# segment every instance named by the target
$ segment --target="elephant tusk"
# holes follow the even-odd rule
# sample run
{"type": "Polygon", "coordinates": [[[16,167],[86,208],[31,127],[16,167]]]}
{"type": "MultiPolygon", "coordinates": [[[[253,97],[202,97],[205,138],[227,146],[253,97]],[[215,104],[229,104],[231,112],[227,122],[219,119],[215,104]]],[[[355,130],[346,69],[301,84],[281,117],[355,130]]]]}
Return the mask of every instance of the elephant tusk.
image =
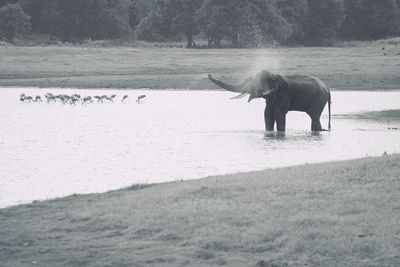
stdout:
{"type": "Polygon", "coordinates": [[[246,93],[242,93],[234,97],[233,97],[229,99],[238,99],[242,98],[248,94],[246,93]]]}
{"type": "Polygon", "coordinates": [[[273,92],[275,90],[267,90],[269,91],[265,91],[262,95],[263,96],[267,96],[273,92]]]}

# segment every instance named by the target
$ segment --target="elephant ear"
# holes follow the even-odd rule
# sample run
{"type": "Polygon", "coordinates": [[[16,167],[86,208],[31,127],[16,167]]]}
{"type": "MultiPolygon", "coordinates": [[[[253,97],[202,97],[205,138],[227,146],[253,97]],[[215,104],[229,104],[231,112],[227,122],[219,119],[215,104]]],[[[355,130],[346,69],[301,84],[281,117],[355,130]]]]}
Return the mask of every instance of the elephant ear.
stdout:
{"type": "Polygon", "coordinates": [[[285,91],[288,89],[289,85],[285,78],[281,75],[279,74],[276,74],[269,76],[266,82],[266,86],[263,87],[266,88],[263,93],[263,96],[266,96],[272,93],[279,91],[285,91]]]}
{"type": "Polygon", "coordinates": [[[278,90],[285,90],[285,91],[289,89],[289,85],[285,77],[279,74],[275,76],[277,77],[276,78],[278,85],[278,90]]]}

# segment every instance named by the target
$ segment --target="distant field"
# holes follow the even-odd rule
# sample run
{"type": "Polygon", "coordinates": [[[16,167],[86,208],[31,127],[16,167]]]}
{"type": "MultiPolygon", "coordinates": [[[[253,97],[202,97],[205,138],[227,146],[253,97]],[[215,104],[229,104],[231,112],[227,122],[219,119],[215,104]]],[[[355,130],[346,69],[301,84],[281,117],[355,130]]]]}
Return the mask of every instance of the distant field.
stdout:
{"type": "Polygon", "coordinates": [[[207,74],[211,73],[218,77],[222,76],[232,82],[236,82],[258,70],[266,68],[270,70],[290,74],[295,73],[310,74],[320,77],[328,83],[330,87],[340,90],[400,89],[400,47],[388,47],[383,51],[379,46],[369,47],[324,48],[284,48],[255,50],[247,49],[191,50],[179,48],[132,48],[128,47],[108,48],[96,48],[65,46],[61,47],[25,47],[3,46],[0,50],[0,86],[51,87],[102,88],[144,88],[211,89],[216,88],[206,80],[207,74]]]}

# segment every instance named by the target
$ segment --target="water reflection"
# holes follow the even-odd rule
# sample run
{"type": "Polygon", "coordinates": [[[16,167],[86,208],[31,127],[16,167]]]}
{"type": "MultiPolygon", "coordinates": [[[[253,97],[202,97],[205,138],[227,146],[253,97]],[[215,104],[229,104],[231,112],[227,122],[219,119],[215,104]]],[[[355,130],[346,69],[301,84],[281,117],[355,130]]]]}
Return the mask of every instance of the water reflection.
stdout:
{"type": "Polygon", "coordinates": [[[266,141],[273,140],[284,140],[286,139],[286,135],[285,132],[278,132],[268,131],[264,133],[264,138],[266,141]]]}
{"type": "Polygon", "coordinates": [[[264,140],[268,142],[269,141],[275,141],[296,142],[307,142],[322,141],[327,134],[329,134],[329,132],[323,131],[325,132],[320,132],[310,131],[304,132],[298,131],[286,133],[287,132],[274,132],[270,131],[272,132],[265,132],[264,135],[264,140]]]}

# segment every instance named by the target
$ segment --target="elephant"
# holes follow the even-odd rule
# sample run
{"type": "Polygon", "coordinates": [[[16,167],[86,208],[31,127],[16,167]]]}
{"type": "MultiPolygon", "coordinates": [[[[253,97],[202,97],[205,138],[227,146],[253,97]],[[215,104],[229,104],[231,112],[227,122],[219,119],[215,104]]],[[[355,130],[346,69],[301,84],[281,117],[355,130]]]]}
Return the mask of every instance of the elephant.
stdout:
{"type": "Polygon", "coordinates": [[[242,93],[231,99],[237,99],[249,95],[248,102],[255,98],[264,98],[266,102],[264,114],[265,128],[268,131],[274,131],[275,122],[278,132],[285,132],[286,128],[286,115],[288,111],[300,111],[305,112],[311,117],[311,131],[324,131],[320,122],[320,117],[327,102],[328,103],[329,117],[328,130],[331,130],[331,97],[330,90],[326,84],[318,78],[307,75],[282,75],[263,70],[256,75],[248,78],[240,84],[234,85],[223,82],[214,78],[209,74],[208,79],[223,89],[235,92],[242,93]]]}

